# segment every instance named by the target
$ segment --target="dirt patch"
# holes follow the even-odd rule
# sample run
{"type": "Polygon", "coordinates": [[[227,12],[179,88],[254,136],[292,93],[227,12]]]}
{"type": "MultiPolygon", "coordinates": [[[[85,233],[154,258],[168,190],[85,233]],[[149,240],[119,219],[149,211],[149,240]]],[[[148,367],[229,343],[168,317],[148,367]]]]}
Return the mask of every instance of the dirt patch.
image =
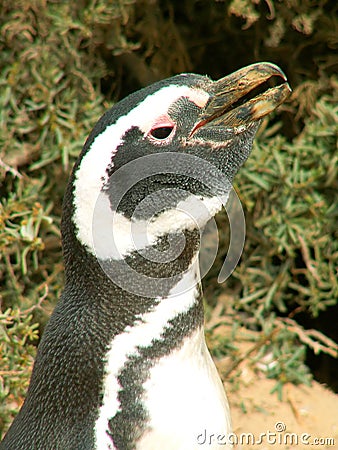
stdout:
{"type": "Polygon", "coordinates": [[[270,394],[275,384],[275,380],[270,380],[244,370],[241,384],[236,392],[228,382],[224,382],[231,407],[234,433],[240,438],[241,433],[253,433],[235,447],[236,450],[259,450],[275,450],[283,449],[306,450],[310,448],[321,449],[338,449],[338,396],[333,393],[317,382],[313,382],[311,386],[303,386],[285,385],[283,393],[283,401],[279,401],[277,394],[270,394]],[[259,434],[272,432],[269,438],[265,435],[259,443],[259,434]],[[256,441],[251,440],[253,435],[256,441]]]}
{"type": "MultiPolygon", "coordinates": [[[[265,342],[261,337],[259,332],[243,327],[237,328],[235,341],[232,334],[234,319],[234,312],[229,306],[230,302],[226,296],[219,297],[217,304],[211,313],[206,324],[208,345],[215,355],[218,342],[235,343],[235,347],[231,347],[228,355],[213,359],[223,380],[229,401],[233,425],[233,440],[235,450],[285,450],[338,449],[338,395],[334,393],[318,382],[312,380],[311,385],[286,383],[282,388],[282,400],[279,399],[276,388],[278,380],[267,378],[267,367],[276,363],[277,356],[272,353],[267,345],[267,351],[258,356],[261,344],[265,342]]],[[[213,436],[211,442],[215,442],[218,436],[213,436]]],[[[219,442],[225,445],[224,439],[220,438],[219,442]]],[[[266,337],[266,342],[270,342],[270,338],[266,337]]],[[[310,381],[310,376],[305,378],[310,381]]]]}

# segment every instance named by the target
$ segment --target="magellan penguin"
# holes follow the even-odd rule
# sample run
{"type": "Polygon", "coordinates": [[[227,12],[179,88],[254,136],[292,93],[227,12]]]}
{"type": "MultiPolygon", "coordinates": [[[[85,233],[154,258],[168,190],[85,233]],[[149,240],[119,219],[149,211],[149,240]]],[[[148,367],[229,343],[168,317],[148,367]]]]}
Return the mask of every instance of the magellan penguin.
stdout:
{"type": "MultiPolygon", "coordinates": [[[[189,450],[204,447],[198,438],[204,432],[226,436],[231,430],[229,407],[223,387],[205,343],[203,323],[203,310],[198,268],[198,258],[200,231],[227,199],[233,178],[250,153],[254,136],[261,118],[276,108],[290,92],[285,76],[276,65],[257,62],[217,81],[196,74],[182,74],[163,80],[130,95],[115,105],[100,119],[87,140],[72,173],[64,199],[62,229],[65,269],[65,288],[40,342],[26,400],[0,446],[1,450],[132,450],[189,450]],[[280,81],[269,89],[268,81],[273,77],[280,81]]],[[[221,442],[214,440],[205,444],[208,449],[229,448],[224,437],[221,442]]]]}

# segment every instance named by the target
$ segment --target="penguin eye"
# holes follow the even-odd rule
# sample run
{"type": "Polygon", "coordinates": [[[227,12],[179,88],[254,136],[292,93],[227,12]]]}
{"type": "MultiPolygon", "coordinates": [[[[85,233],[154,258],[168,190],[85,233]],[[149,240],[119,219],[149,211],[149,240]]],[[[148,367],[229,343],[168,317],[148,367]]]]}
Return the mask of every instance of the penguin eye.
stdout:
{"type": "Polygon", "coordinates": [[[161,127],[155,128],[150,131],[151,136],[155,138],[156,139],[161,140],[165,139],[169,137],[171,133],[174,128],[173,126],[165,126],[161,127]]]}

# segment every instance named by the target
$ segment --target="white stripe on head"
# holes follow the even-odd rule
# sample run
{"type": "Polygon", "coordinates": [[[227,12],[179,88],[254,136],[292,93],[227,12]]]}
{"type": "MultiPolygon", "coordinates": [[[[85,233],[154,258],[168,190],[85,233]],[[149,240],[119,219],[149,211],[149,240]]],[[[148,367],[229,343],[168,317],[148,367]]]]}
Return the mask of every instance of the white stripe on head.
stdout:
{"type": "Polygon", "coordinates": [[[84,156],[75,174],[74,187],[74,210],[73,221],[75,225],[78,239],[93,253],[92,230],[93,215],[95,206],[102,188],[107,179],[107,168],[112,165],[112,160],[117,151],[118,147],[123,141],[124,134],[133,127],[139,127],[145,134],[149,132],[154,121],[160,116],[167,113],[170,106],[181,97],[186,97],[200,107],[205,105],[209,97],[207,93],[200,89],[194,89],[187,86],[169,85],[148,96],[139,104],[125,115],[120,117],[115,123],[106,127],[104,131],[95,138],[88,151],[84,156]]]}
{"type": "Polygon", "coordinates": [[[199,294],[199,290],[196,284],[199,278],[199,268],[196,260],[193,265],[184,275],[180,281],[169,293],[168,297],[158,299],[159,302],[152,311],[140,316],[132,327],[128,327],[120,334],[115,337],[107,354],[106,373],[104,381],[104,393],[102,405],[99,411],[99,416],[96,422],[95,430],[97,445],[97,449],[107,449],[111,444],[111,440],[107,433],[109,420],[119,411],[120,405],[118,398],[118,393],[121,388],[118,378],[119,373],[130,356],[138,354],[138,347],[149,347],[155,339],[159,339],[171,319],[175,318],[178,314],[186,312],[193,306],[197,299],[199,294]],[[104,442],[101,441],[104,436],[104,442]]]}
{"type": "Polygon", "coordinates": [[[162,236],[168,233],[176,233],[184,230],[191,231],[195,229],[202,230],[210,218],[214,216],[222,207],[226,202],[228,196],[205,198],[199,197],[192,194],[184,200],[180,201],[175,208],[167,210],[158,215],[148,220],[139,220],[129,219],[120,213],[115,212],[110,209],[110,204],[108,196],[104,193],[101,193],[95,209],[95,213],[94,226],[92,232],[92,237],[91,246],[94,250],[95,255],[101,260],[107,260],[111,258],[117,260],[123,259],[132,252],[144,249],[154,244],[162,236]]]}

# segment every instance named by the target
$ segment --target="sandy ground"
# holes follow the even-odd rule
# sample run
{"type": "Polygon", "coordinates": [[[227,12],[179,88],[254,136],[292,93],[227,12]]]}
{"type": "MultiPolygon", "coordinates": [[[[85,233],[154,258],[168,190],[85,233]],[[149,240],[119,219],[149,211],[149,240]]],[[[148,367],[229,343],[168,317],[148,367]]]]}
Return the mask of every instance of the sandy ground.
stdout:
{"type": "MultiPolygon", "coordinates": [[[[276,380],[267,378],[264,370],[256,363],[250,362],[250,357],[243,358],[239,365],[229,371],[233,362],[229,356],[214,360],[220,374],[223,379],[230,406],[233,426],[233,441],[235,450],[281,450],[338,449],[338,395],[334,393],[316,381],[312,381],[311,386],[290,384],[285,384],[282,389],[282,400],[279,400],[277,392],[271,393],[276,386],[276,380]]],[[[227,297],[220,298],[207,323],[207,329],[213,329],[213,335],[226,336],[231,337],[231,319],[224,325],[224,316],[223,305],[227,305],[227,297]]],[[[253,342],[259,342],[255,332],[245,329],[243,335],[247,337],[251,332],[252,342],[241,338],[241,333],[237,333],[236,348],[239,356],[248,354],[254,346],[253,342]]],[[[225,448],[224,437],[218,440],[225,448]]],[[[214,435],[213,440],[218,438],[214,435]]]]}
{"type": "Polygon", "coordinates": [[[279,401],[276,393],[270,393],[275,385],[275,381],[267,379],[262,375],[261,379],[254,374],[244,370],[243,376],[246,380],[241,383],[236,393],[231,385],[225,385],[231,407],[233,426],[233,430],[239,439],[245,439],[234,448],[237,450],[247,449],[263,450],[292,449],[296,450],[321,449],[338,449],[338,396],[316,382],[312,383],[311,387],[303,386],[285,385],[283,393],[283,401],[279,401]],[[251,436],[241,438],[241,433],[253,433],[251,436]],[[260,441],[260,433],[266,433],[260,441]]]}

